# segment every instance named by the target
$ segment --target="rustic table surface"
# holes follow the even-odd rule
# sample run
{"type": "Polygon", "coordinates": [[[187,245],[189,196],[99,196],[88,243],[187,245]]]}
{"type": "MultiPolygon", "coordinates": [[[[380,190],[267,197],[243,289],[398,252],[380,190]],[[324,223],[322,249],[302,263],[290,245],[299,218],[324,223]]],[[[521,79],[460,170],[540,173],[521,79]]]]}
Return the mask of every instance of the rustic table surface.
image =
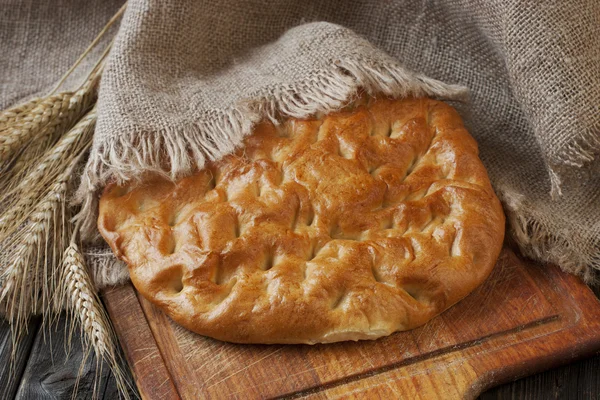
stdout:
{"type": "MultiPolygon", "coordinates": [[[[13,352],[9,326],[4,322],[0,322],[0,399],[71,399],[74,389],[78,383],[77,399],[90,399],[94,390],[95,375],[99,377],[96,387],[97,399],[118,399],[118,393],[115,380],[105,366],[97,364],[93,357],[88,358],[82,369],[80,381],[76,380],[84,356],[80,342],[75,337],[68,355],[65,350],[66,325],[64,315],[50,332],[40,324],[39,318],[31,320],[28,333],[17,349],[13,352]],[[15,358],[12,371],[10,367],[11,353],[15,358]]],[[[596,356],[494,388],[481,395],[481,399],[600,399],[600,354],[596,356]]],[[[135,399],[137,392],[131,382],[130,396],[135,399]]],[[[600,291],[595,290],[597,297],[600,291]]]]}

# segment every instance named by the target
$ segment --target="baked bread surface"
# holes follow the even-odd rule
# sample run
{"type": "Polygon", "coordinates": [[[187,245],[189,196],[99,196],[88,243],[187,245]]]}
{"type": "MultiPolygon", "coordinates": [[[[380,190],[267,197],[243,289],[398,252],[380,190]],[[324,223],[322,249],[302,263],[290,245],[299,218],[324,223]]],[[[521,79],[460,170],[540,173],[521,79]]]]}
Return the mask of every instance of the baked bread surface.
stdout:
{"type": "Polygon", "coordinates": [[[227,341],[249,343],[313,343],[376,338],[420,326],[467,295],[489,275],[501,250],[504,232],[504,216],[479,157],[476,143],[465,129],[457,112],[445,103],[428,99],[370,99],[367,104],[312,120],[291,119],[278,126],[266,121],[257,126],[239,151],[197,173],[174,182],[160,178],[148,178],[141,184],[126,186],[108,185],[100,201],[98,228],[116,255],[128,264],[132,281],[139,292],[181,325],[200,334],[227,341]]]}

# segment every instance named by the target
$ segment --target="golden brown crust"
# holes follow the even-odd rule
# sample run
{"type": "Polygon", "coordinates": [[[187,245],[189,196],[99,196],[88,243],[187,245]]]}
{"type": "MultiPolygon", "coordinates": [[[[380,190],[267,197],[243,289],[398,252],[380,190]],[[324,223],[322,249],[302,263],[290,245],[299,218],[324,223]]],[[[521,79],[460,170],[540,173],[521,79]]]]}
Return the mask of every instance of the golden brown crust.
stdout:
{"type": "Polygon", "coordinates": [[[154,178],[135,188],[108,186],[100,200],[99,230],[118,257],[128,263],[132,280],[138,291],[187,329],[218,339],[235,342],[274,343],[312,343],[375,338],[419,326],[466,296],[488,276],[500,251],[504,233],[504,215],[477,154],[477,146],[454,109],[444,103],[428,99],[387,100],[380,98],[353,110],[335,113],[318,120],[290,120],[280,126],[265,122],[258,125],[241,150],[194,175],[174,182],[154,178]]]}

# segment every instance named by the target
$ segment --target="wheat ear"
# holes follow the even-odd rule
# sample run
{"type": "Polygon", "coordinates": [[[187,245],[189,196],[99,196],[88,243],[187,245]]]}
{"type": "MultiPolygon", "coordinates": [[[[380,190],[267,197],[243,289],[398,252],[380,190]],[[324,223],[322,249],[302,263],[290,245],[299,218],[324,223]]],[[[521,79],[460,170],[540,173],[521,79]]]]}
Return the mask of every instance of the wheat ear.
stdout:
{"type": "Polygon", "coordinates": [[[11,237],[11,244],[16,247],[14,251],[13,261],[8,265],[3,274],[3,286],[0,295],[0,302],[5,302],[6,314],[17,332],[25,324],[30,314],[34,314],[44,307],[44,302],[48,304],[47,296],[40,295],[40,289],[45,287],[45,279],[52,279],[52,273],[42,273],[50,261],[48,254],[47,237],[50,231],[59,203],[64,203],[64,188],[57,188],[53,196],[42,203],[40,208],[31,218],[24,229],[11,237]]]}
{"type": "Polygon", "coordinates": [[[16,118],[0,132],[0,162],[5,162],[11,159],[17,151],[22,148],[25,144],[41,133],[47,133],[53,131],[57,124],[63,121],[62,115],[68,110],[72,96],[68,91],[43,100],[21,118],[16,118]]]}
{"type": "MultiPolygon", "coordinates": [[[[64,288],[72,321],[78,320],[84,343],[84,347],[94,351],[98,361],[102,360],[106,361],[113,372],[121,393],[127,397],[126,380],[115,351],[117,346],[110,322],[98,296],[85,264],[83,257],[75,243],[71,242],[64,254],[63,263],[63,275],[62,284],[64,288]]],[[[96,394],[96,387],[94,383],[94,394],[96,394]]]]}
{"type": "Polygon", "coordinates": [[[66,198],[68,187],[74,171],[80,161],[80,157],[76,157],[63,171],[56,181],[49,189],[41,201],[36,204],[30,217],[21,228],[2,242],[3,248],[13,252],[12,260],[5,268],[1,277],[3,284],[0,293],[0,303],[3,303],[8,319],[14,324],[14,331],[19,332],[21,327],[25,325],[26,321],[30,314],[43,311],[44,315],[49,315],[54,305],[53,296],[59,288],[57,273],[63,249],[68,241],[69,233],[66,228],[66,224],[71,215],[67,215],[66,198]]]}
{"type": "Polygon", "coordinates": [[[0,204],[4,204],[5,210],[0,217],[0,240],[3,240],[15,231],[31,213],[41,197],[46,195],[53,182],[63,173],[65,166],[69,166],[75,158],[79,157],[83,150],[90,146],[96,119],[96,112],[93,108],[77,125],[61,138],[59,142],[44,155],[39,163],[12,189],[8,184],[4,195],[0,196],[0,204]]]}
{"type": "Polygon", "coordinates": [[[22,118],[24,114],[33,109],[38,103],[42,101],[42,98],[37,97],[30,100],[25,103],[19,104],[10,108],[0,112],[0,131],[4,131],[6,126],[15,123],[17,119],[22,118]]]}
{"type": "Polygon", "coordinates": [[[43,138],[53,138],[56,134],[61,135],[67,129],[74,125],[77,120],[88,110],[96,98],[101,69],[97,69],[76,93],[63,92],[44,99],[33,108],[25,113],[22,118],[15,118],[13,122],[6,125],[0,132],[0,163],[12,162],[18,154],[23,152],[24,148],[33,141],[43,138]]]}

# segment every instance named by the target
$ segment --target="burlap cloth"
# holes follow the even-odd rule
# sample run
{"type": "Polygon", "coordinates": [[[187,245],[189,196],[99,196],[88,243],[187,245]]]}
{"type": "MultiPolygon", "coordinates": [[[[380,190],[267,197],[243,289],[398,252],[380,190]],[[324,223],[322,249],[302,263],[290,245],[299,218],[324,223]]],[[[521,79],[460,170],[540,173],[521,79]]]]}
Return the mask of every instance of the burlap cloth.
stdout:
{"type": "MultiPolygon", "coordinates": [[[[552,262],[591,281],[600,265],[600,4],[597,0],[541,1],[503,0],[407,1],[254,1],[130,0],[103,75],[98,104],[99,116],[93,147],[79,193],[86,202],[89,227],[93,227],[98,190],[108,181],[133,179],[148,170],[160,170],[175,178],[233,150],[258,119],[303,116],[334,109],[350,101],[358,88],[394,96],[427,95],[453,100],[479,144],[482,159],[508,215],[510,233],[525,254],[538,260],[552,262]],[[470,97],[466,100],[461,85],[469,89],[470,97]]],[[[0,106],[4,107],[50,87],[71,64],[120,5],[121,1],[88,2],[74,1],[1,1],[0,19],[0,106]]],[[[126,271],[101,244],[87,249],[99,285],[126,279],[126,271]]]]}

